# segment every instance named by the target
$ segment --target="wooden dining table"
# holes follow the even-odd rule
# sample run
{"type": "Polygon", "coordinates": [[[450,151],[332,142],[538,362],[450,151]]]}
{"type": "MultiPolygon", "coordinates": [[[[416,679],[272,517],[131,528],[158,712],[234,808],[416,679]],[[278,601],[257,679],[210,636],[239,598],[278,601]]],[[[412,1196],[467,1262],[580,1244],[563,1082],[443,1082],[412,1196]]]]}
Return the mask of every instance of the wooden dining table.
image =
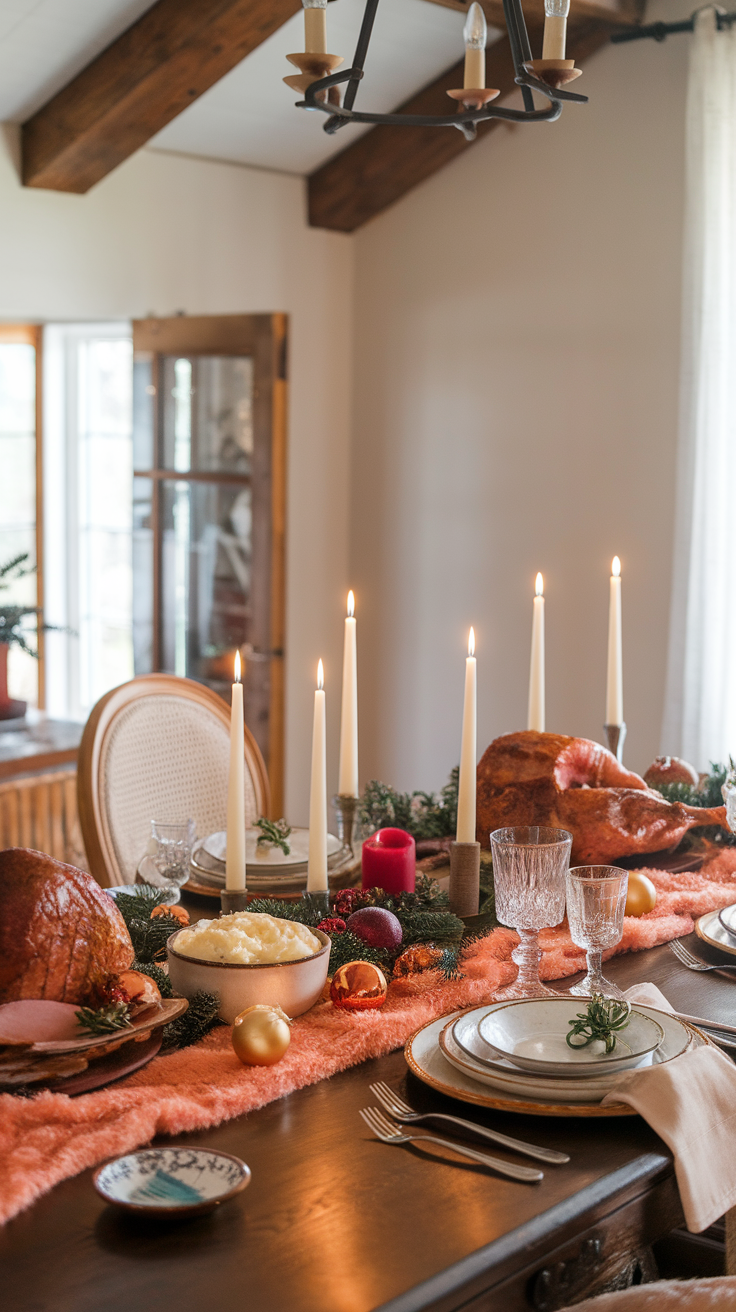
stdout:
{"type": "MultiPolygon", "coordinates": [[[[473,1312],[551,1312],[612,1284],[656,1277],[651,1246],[684,1223],[670,1151],[644,1121],[635,1116],[615,1119],[547,1118],[506,1114],[457,1103],[434,1092],[409,1073],[401,1050],[348,1070],[216,1128],[161,1142],[217,1148],[245,1159],[253,1173],[249,1189],[208,1216],[173,1224],[134,1219],[103,1203],[93,1189],[91,1170],[64,1181],[0,1231],[0,1306],[12,1312],[234,1312],[473,1312]],[[417,1110],[441,1109],[571,1155],[569,1164],[546,1168],[540,1184],[518,1184],[440,1150],[387,1145],[374,1139],[357,1113],[375,1102],[368,1085],[381,1079],[402,1093],[417,1110]]],[[[736,1021],[736,977],[688,972],[663,946],[611,960],[606,971],[621,987],[653,980],[677,1010],[721,1021],[736,1021]]],[[[692,948],[706,958],[711,951],[692,935],[692,948]]],[[[500,1157],[521,1158],[484,1144],[500,1157]]]]}

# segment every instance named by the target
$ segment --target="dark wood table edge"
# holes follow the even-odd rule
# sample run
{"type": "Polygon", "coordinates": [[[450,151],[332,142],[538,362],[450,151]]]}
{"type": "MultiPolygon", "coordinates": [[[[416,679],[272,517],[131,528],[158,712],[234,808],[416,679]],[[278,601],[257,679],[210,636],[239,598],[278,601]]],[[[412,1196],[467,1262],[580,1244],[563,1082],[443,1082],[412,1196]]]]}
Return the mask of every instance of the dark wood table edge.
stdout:
{"type": "Polygon", "coordinates": [[[581,1235],[580,1219],[596,1208],[604,1208],[613,1193],[618,1190],[615,1212],[648,1193],[653,1186],[670,1178],[675,1188],[674,1162],[671,1153],[662,1142],[662,1153],[647,1153],[636,1161],[592,1182],[589,1186],[536,1216],[524,1225],[509,1232],[499,1239],[470,1254],[460,1262],[376,1308],[375,1312],[455,1312],[480,1294],[490,1292],[512,1274],[518,1275],[518,1252],[523,1247],[530,1271],[538,1266],[541,1259],[549,1256],[549,1236],[554,1231],[558,1248],[581,1235]]]}

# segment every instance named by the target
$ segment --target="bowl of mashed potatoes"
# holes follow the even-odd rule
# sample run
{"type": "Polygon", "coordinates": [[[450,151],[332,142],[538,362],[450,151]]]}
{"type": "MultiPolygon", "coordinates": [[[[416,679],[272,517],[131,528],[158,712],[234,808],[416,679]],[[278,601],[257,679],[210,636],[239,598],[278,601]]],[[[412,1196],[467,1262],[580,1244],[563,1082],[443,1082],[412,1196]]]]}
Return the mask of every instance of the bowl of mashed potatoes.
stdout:
{"type": "Polygon", "coordinates": [[[239,912],[200,922],[175,932],[167,942],[169,975],[174,990],[188,998],[201,989],[220,996],[220,1017],[230,1024],[244,1008],[260,1003],[280,1006],[288,1016],[295,1017],[307,1011],[320,997],[327,979],[331,941],[325,933],[302,924],[260,913],[239,912]]]}

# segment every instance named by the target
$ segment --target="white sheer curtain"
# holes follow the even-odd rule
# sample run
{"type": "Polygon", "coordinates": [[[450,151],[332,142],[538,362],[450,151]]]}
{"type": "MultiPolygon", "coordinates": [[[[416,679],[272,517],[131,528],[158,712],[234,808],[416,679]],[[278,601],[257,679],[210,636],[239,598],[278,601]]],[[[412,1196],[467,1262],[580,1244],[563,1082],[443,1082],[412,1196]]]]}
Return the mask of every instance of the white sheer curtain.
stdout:
{"type": "Polygon", "coordinates": [[[687,107],[686,184],[682,384],[677,509],[668,676],[661,751],[684,756],[701,770],[736,753],[736,27],[717,31],[714,8],[699,12],[691,47],[687,107]]]}

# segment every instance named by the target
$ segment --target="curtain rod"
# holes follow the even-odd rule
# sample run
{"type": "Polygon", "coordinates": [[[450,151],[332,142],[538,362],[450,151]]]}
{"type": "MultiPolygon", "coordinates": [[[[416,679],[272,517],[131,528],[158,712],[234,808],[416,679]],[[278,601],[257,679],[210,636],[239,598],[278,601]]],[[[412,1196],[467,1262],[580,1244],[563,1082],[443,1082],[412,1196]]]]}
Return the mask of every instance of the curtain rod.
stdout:
{"type": "MultiPolygon", "coordinates": [[[[668,35],[685,32],[693,32],[698,11],[688,19],[671,23],[659,22],[628,28],[615,33],[610,38],[612,43],[622,43],[642,39],[653,39],[660,42],[664,41],[668,35]]],[[[726,12],[716,8],[717,30],[722,30],[736,23],[736,12],[726,12]]]]}

